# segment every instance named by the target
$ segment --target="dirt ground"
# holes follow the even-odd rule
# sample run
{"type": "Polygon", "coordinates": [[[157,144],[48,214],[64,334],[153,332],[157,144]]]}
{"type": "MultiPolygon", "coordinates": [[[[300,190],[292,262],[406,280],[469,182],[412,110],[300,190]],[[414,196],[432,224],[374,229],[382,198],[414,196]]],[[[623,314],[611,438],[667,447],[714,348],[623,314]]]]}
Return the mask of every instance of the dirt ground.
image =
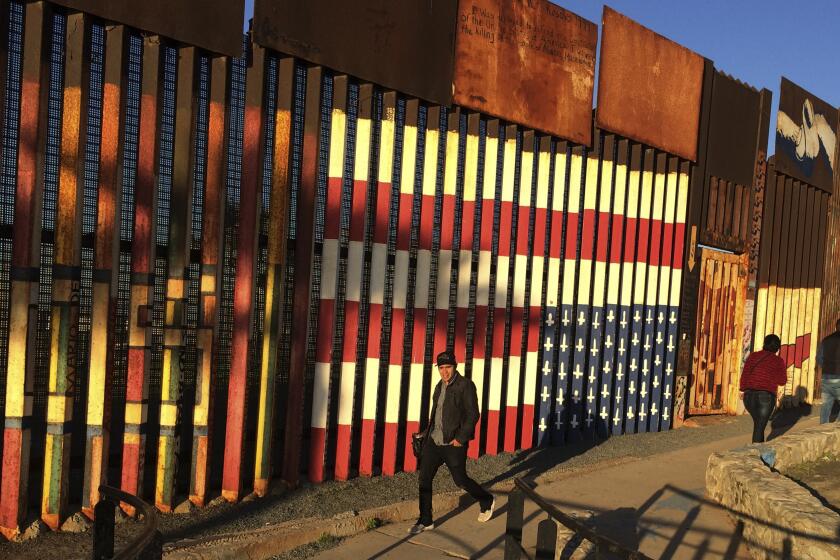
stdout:
{"type": "Polygon", "coordinates": [[[828,454],[815,461],[798,465],[784,474],[793,479],[808,489],[828,507],[840,514],[840,455],[828,454]]]}

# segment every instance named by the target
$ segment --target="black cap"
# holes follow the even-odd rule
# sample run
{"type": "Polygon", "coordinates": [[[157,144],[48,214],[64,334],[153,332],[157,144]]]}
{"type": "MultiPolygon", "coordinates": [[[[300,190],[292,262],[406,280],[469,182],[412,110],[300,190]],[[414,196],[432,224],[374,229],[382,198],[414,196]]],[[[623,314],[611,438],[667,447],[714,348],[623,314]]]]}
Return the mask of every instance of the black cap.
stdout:
{"type": "Polygon", "coordinates": [[[448,365],[457,366],[457,361],[453,353],[449,351],[444,351],[439,353],[437,357],[437,366],[448,365]]]}

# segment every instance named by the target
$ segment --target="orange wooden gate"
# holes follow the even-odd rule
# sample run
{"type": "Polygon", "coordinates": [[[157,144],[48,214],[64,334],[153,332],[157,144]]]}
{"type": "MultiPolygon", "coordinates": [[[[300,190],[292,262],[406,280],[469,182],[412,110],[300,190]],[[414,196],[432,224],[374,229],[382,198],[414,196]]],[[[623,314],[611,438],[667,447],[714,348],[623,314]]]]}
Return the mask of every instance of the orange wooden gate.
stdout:
{"type": "Polygon", "coordinates": [[[744,306],[746,298],[747,276],[746,255],[737,255],[706,248],[700,250],[701,270],[701,280],[698,301],[696,339],[694,349],[689,414],[736,413],[738,404],[738,385],[741,367],[743,330],[744,326],[744,306]]]}

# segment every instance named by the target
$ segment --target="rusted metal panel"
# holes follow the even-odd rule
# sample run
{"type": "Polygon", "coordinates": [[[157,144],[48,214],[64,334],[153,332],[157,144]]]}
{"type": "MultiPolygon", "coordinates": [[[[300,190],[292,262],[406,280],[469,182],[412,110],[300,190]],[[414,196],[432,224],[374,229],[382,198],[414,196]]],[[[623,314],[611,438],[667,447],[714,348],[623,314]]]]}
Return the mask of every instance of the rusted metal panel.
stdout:
{"type": "Polygon", "coordinates": [[[291,0],[256,0],[255,5],[254,30],[256,42],[265,47],[294,56],[440,104],[451,104],[457,2],[392,2],[388,0],[310,0],[306,2],[291,0]]]}
{"type": "Polygon", "coordinates": [[[606,6],[604,10],[596,122],[597,126],[646,143],[693,161],[697,160],[697,145],[704,66],[704,59],[695,53],[659,35],[606,6]]]}
{"type": "Polygon", "coordinates": [[[776,168],[779,172],[795,177],[828,193],[833,193],[833,176],[836,163],[836,132],[838,124],[838,114],[835,108],[787,79],[782,77],[776,131],[776,168]]]}
{"type": "Polygon", "coordinates": [[[196,46],[213,52],[233,56],[240,56],[242,43],[242,26],[244,15],[244,0],[179,0],[174,2],[166,0],[146,0],[139,2],[132,0],[51,0],[57,4],[111,21],[170,38],[183,43],[196,46]]]}
{"type": "Polygon", "coordinates": [[[461,0],[459,4],[455,62],[454,99],[455,103],[587,145],[591,144],[591,118],[597,36],[597,25],[545,0],[523,2],[511,0],[461,0]]]}
{"type": "Polygon", "coordinates": [[[759,91],[740,81],[720,71],[715,71],[713,75],[713,86],[710,130],[708,144],[708,174],[743,185],[750,185],[753,177],[756,142],[756,133],[761,114],[761,95],[759,91]]]}

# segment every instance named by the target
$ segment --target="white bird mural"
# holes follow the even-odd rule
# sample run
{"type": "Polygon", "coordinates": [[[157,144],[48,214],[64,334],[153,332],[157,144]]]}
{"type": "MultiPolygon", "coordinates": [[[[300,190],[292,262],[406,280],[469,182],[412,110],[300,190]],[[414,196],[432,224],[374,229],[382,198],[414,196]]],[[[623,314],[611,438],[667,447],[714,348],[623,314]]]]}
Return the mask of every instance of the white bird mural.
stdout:
{"type": "Polygon", "coordinates": [[[777,125],[777,133],[791,141],[795,146],[795,153],[799,160],[812,160],[817,158],[820,152],[820,144],[824,147],[832,170],[834,170],[835,147],[836,137],[834,132],[825,117],[821,114],[816,114],[812,102],[806,98],[802,108],[802,124],[797,124],[782,110],[778,110],[777,125]]]}

